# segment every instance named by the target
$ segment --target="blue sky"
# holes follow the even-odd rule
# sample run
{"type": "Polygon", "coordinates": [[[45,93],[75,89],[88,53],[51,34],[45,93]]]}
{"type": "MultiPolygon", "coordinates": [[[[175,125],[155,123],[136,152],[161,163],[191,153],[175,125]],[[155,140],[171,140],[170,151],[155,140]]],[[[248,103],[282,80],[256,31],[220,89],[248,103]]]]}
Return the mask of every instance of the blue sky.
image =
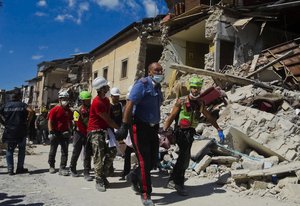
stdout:
{"type": "Polygon", "coordinates": [[[151,17],[167,12],[164,0],[2,0],[3,4],[0,10],[0,89],[8,90],[26,84],[25,80],[31,79],[35,77],[37,72],[37,64],[43,61],[50,61],[54,59],[66,58],[73,54],[83,52],[89,52],[130,24],[135,21],[140,21],[142,18],[151,17]]]}

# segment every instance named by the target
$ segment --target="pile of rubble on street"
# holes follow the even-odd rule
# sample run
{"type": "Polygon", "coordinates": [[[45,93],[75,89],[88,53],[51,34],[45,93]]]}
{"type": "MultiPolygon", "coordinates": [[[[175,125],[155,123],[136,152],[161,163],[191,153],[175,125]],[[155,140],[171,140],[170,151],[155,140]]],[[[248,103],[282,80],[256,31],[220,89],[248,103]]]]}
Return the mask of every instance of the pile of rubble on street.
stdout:
{"type": "MultiPolygon", "coordinates": [[[[214,140],[218,136],[215,128],[205,122],[200,123],[196,129],[197,133],[192,147],[190,168],[187,175],[197,175],[200,177],[205,177],[218,178],[217,183],[224,184],[226,188],[245,195],[273,196],[279,199],[285,199],[300,200],[299,192],[300,188],[300,105],[300,95],[299,91],[293,91],[278,87],[273,91],[251,85],[245,86],[233,86],[226,92],[227,102],[215,105],[219,111],[219,116],[218,123],[226,135],[226,139],[223,145],[214,140]]],[[[177,96],[187,95],[185,85],[191,74],[180,76],[179,74],[173,82],[170,89],[166,91],[168,99],[166,99],[162,111],[162,123],[170,112],[177,96]]],[[[172,166],[176,160],[178,148],[173,145],[168,150],[162,161],[163,166],[172,168],[172,166]]],[[[214,81],[208,76],[203,76],[206,86],[203,90],[214,85],[214,81]]],[[[224,96],[225,91],[222,91],[224,96]]]]}

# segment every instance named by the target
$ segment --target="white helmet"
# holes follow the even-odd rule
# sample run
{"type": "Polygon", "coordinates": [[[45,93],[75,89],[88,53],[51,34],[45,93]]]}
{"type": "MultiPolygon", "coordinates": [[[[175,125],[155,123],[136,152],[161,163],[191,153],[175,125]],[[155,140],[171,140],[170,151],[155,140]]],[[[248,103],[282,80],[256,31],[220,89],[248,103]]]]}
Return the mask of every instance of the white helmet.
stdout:
{"type": "Polygon", "coordinates": [[[120,96],[120,90],[118,88],[114,87],[113,87],[110,92],[111,95],[114,96],[120,96]]]}
{"type": "Polygon", "coordinates": [[[58,94],[58,98],[60,99],[61,98],[69,98],[69,95],[67,91],[60,91],[58,94]]]}
{"type": "Polygon", "coordinates": [[[97,90],[105,86],[108,86],[109,84],[109,83],[105,78],[101,77],[97,77],[97,78],[93,80],[92,85],[93,88],[97,90]]]}

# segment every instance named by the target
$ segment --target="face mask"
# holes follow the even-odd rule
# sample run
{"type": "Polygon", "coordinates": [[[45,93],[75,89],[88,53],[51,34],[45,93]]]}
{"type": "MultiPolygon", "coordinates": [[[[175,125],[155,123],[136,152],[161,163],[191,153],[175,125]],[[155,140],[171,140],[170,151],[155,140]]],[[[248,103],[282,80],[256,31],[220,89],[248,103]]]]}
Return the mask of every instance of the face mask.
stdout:
{"type": "Polygon", "coordinates": [[[61,105],[63,106],[67,106],[69,102],[67,101],[61,101],[61,105]]]}
{"type": "Polygon", "coordinates": [[[163,81],[164,77],[164,75],[153,75],[153,78],[152,76],[153,81],[157,83],[161,83],[163,81]]]}
{"type": "Polygon", "coordinates": [[[200,97],[200,92],[199,94],[195,96],[190,92],[189,96],[193,99],[196,99],[200,97]]]}

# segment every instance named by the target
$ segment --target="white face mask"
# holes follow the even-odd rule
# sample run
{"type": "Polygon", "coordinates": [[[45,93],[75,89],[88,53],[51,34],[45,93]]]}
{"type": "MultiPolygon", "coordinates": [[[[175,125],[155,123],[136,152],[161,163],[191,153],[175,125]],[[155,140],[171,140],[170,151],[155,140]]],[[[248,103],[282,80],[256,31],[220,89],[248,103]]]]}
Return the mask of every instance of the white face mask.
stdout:
{"type": "Polygon", "coordinates": [[[192,99],[196,99],[200,97],[200,92],[198,95],[194,96],[191,91],[189,95],[192,99]]]}
{"type": "Polygon", "coordinates": [[[164,75],[153,75],[153,77],[152,78],[155,83],[161,83],[163,81],[164,77],[164,75]]]}
{"type": "Polygon", "coordinates": [[[69,101],[61,101],[61,105],[63,106],[67,106],[69,103],[69,101]]]}

